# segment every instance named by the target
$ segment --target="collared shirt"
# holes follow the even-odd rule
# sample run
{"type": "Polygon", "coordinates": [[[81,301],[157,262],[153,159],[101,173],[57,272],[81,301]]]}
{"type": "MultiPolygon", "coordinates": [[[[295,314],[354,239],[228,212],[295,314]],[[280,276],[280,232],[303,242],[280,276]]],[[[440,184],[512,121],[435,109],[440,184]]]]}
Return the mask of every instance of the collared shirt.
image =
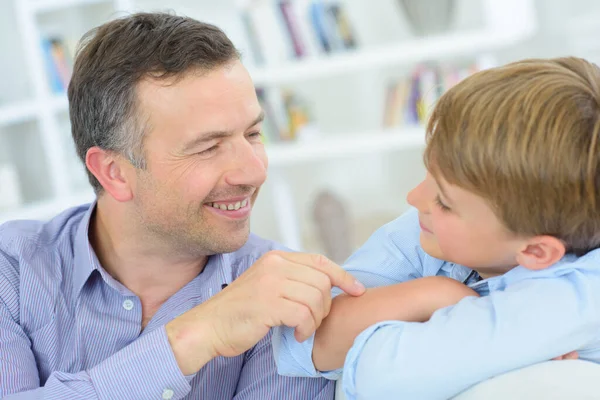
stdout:
{"type": "MultiPolygon", "coordinates": [[[[433,258],[425,253],[419,243],[418,213],[414,209],[379,229],[345,264],[345,268],[368,287],[388,285],[426,276],[446,276],[465,282],[483,297],[468,296],[453,306],[436,311],[428,322],[421,323],[386,321],[370,326],[357,337],[346,358],[343,374],[344,391],[349,399],[447,399],[477,383],[499,374],[547,360],[578,349],[581,359],[600,362],[600,250],[595,250],[580,258],[568,255],[552,267],[539,271],[532,271],[519,266],[502,275],[485,280],[476,279],[468,268],[433,258]]],[[[280,373],[291,376],[324,376],[334,379],[340,376],[342,371],[316,372],[311,358],[313,339],[299,344],[294,338],[292,329],[278,328],[274,335],[273,344],[280,373]]]]}
{"type": "Polygon", "coordinates": [[[212,256],[201,273],[162,305],[145,328],[141,331],[142,313],[140,299],[106,272],[100,264],[88,240],[88,228],[94,205],[70,209],[46,223],[31,221],[14,221],[0,226],[0,398],[15,399],[233,399],[237,400],[248,399],[333,399],[334,384],[323,379],[290,378],[277,375],[270,343],[271,333],[245,354],[233,358],[216,357],[194,375],[184,376],[178,366],[166,335],[165,324],[195,306],[205,301],[235,279],[267,251],[277,247],[275,243],[251,236],[243,248],[233,253],[212,256]]]}

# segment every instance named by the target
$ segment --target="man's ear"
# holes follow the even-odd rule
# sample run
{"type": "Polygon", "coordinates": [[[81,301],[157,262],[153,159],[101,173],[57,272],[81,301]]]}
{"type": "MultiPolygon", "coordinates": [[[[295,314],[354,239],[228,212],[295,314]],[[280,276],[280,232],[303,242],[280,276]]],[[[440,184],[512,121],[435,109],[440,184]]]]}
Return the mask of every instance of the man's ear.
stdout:
{"type": "Polygon", "coordinates": [[[133,197],[131,185],[126,174],[126,169],[130,167],[133,168],[125,159],[117,154],[102,149],[98,147],[92,147],[87,151],[86,158],[86,167],[96,178],[100,183],[106,192],[110,194],[114,199],[120,202],[130,201],[133,197]]]}
{"type": "Polygon", "coordinates": [[[524,267],[533,270],[541,270],[549,267],[557,262],[565,255],[566,249],[564,243],[560,240],[554,237],[546,235],[542,235],[538,236],[535,236],[527,241],[517,255],[517,262],[524,267]]]}

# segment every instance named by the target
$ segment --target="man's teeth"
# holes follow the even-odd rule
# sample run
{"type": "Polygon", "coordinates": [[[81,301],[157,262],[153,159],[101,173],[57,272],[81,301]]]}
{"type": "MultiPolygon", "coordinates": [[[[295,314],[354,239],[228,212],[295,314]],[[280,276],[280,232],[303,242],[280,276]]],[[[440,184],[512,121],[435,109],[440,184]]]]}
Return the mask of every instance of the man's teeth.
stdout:
{"type": "Polygon", "coordinates": [[[246,206],[248,204],[248,200],[244,199],[243,201],[234,203],[227,204],[225,203],[209,203],[209,205],[215,208],[223,210],[237,210],[241,208],[246,206]]]}

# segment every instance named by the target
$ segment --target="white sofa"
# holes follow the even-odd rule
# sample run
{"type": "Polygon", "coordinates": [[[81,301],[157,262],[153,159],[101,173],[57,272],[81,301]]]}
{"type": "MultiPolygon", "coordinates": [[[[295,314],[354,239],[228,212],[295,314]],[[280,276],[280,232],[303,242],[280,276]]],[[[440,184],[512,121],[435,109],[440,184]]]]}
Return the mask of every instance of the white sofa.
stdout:
{"type": "MultiPolygon", "coordinates": [[[[454,400],[530,400],[534,399],[553,400],[575,400],[600,399],[600,365],[586,361],[576,360],[562,360],[545,362],[497,376],[472,387],[454,398],[454,400]]],[[[341,390],[341,382],[338,382],[336,390],[336,400],[346,399],[341,390]]]]}

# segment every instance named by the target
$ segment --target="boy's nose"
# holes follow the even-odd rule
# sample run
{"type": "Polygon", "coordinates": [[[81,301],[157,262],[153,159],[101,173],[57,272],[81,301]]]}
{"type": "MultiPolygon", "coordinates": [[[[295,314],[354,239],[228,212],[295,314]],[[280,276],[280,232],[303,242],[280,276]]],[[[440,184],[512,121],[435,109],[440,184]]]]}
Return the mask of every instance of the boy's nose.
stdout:
{"type": "Polygon", "coordinates": [[[430,202],[428,199],[426,183],[425,181],[422,181],[408,193],[407,198],[407,202],[412,206],[416,208],[420,213],[425,214],[429,213],[429,206],[430,202]]]}

